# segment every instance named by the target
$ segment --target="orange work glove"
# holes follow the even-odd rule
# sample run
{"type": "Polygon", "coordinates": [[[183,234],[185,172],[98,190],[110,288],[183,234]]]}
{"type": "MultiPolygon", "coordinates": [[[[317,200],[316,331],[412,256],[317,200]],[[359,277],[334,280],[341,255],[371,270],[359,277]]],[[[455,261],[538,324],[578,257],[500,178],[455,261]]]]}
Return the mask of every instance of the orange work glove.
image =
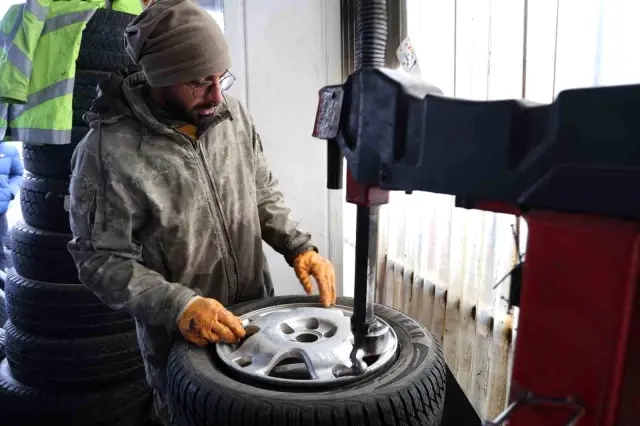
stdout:
{"type": "Polygon", "coordinates": [[[236,343],[245,336],[245,331],[239,318],[227,310],[216,299],[206,298],[197,296],[190,301],[178,319],[178,328],[186,340],[196,345],[201,347],[205,346],[209,343],[215,343],[221,340],[227,343],[236,343]]]}
{"type": "Polygon", "coordinates": [[[315,251],[310,250],[299,255],[294,259],[293,264],[295,272],[307,294],[312,294],[312,286],[311,275],[315,278],[319,290],[320,300],[324,307],[328,307],[336,303],[335,274],[334,268],[330,261],[324,258],[315,251]]]}

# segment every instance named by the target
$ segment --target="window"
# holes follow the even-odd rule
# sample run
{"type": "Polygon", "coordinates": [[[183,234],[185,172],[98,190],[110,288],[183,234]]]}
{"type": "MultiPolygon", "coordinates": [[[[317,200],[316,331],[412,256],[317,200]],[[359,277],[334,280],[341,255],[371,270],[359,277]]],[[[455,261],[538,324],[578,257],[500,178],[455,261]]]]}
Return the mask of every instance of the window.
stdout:
{"type": "Polygon", "coordinates": [[[210,13],[224,32],[224,27],[223,4],[223,0],[196,0],[197,5],[198,4],[210,13]]]}

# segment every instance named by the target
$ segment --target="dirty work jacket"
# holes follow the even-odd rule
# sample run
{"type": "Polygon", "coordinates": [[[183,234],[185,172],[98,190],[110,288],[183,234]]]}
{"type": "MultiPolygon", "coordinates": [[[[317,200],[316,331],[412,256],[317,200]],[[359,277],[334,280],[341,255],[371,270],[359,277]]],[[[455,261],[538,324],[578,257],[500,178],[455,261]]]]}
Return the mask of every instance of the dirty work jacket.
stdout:
{"type": "MultiPolygon", "coordinates": [[[[72,117],[73,113],[72,98],[75,74],[75,64],[79,51],[83,30],[97,8],[105,7],[105,0],[27,0],[25,4],[15,5],[10,8],[0,23],[0,98],[0,140],[5,138],[24,142],[46,144],[65,144],[71,142],[72,117]]],[[[112,9],[132,14],[138,14],[143,10],[139,0],[114,0],[111,5],[112,9]]]]}
{"type": "Polygon", "coordinates": [[[91,122],[91,130],[73,153],[70,189],[70,214],[73,239],[68,246],[78,268],[80,280],[111,308],[129,311],[136,319],[140,346],[151,385],[163,394],[166,392],[164,375],[169,351],[174,340],[180,338],[176,323],[178,314],[188,301],[197,294],[218,299],[224,305],[265,297],[273,289],[262,247],[262,239],[284,256],[290,265],[296,255],[313,248],[309,235],[298,228],[277,187],[277,181],[268,168],[259,138],[248,113],[237,100],[227,97],[227,105],[218,106],[214,123],[195,141],[155,119],[143,97],[145,82],[142,72],[127,77],[122,83],[100,86],[101,98],[94,104],[98,112],[85,115],[91,122]]]}

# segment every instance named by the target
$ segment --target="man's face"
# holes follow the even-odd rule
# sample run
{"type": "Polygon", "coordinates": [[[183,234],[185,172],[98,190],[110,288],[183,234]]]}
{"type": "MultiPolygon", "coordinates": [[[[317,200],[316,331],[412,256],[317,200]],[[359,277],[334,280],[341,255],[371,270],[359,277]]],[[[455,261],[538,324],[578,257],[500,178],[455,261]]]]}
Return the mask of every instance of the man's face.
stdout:
{"type": "Polygon", "coordinates": [[[228,82],[232,77],[228,72],[216,74],[186,83],[179,84],[168,87],[163,92],[163,101],[167,110],[178,118],[197,125],[212,119],[218,105],[224,101],[222,92],[228,82]]]}

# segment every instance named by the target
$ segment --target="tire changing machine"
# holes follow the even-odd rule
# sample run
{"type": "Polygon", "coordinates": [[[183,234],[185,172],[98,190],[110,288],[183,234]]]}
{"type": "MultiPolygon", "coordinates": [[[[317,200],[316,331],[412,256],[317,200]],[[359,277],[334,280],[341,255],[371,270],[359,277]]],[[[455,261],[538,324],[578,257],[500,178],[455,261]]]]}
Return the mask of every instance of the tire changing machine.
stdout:
{"type": "MultiPolygon", "coordinates": [[[[397,70],[385,69],[387,25],[387,0],[359,0],[356,4],[356,39],[355,72],[342,84],[321,89],[313,136],[328,141],[328,189],[342,189],[343,158],[347,158],[346,201],[357,205],[354,309],[351,326],[355,339],[351,357],[354,368],[362,364],[358,355],[385,338],[372,328],[377,258],[378,209],[389,201],[389,190],[436,192],[456,196],[456,206],[524,216],[530,226],[525,261],[513,269],[510,303],[520,307],[519,326],[508,408],[493,421],[485,421],[484,426],[499,426],[508,421],[511,426],[632,426],[640,416],[640,370],[637,356],[640,352],[640,202],[637,186],[640,181],[640,126],[635,125],[640,109],[640,85],[569,90],[560,94],[551,105],[535,105],[517,100],[479,102],[443,97],[441,90],[397,70]]],[[[448,367],[443,426],[472,426],[483,425],[448,367]]]]}

